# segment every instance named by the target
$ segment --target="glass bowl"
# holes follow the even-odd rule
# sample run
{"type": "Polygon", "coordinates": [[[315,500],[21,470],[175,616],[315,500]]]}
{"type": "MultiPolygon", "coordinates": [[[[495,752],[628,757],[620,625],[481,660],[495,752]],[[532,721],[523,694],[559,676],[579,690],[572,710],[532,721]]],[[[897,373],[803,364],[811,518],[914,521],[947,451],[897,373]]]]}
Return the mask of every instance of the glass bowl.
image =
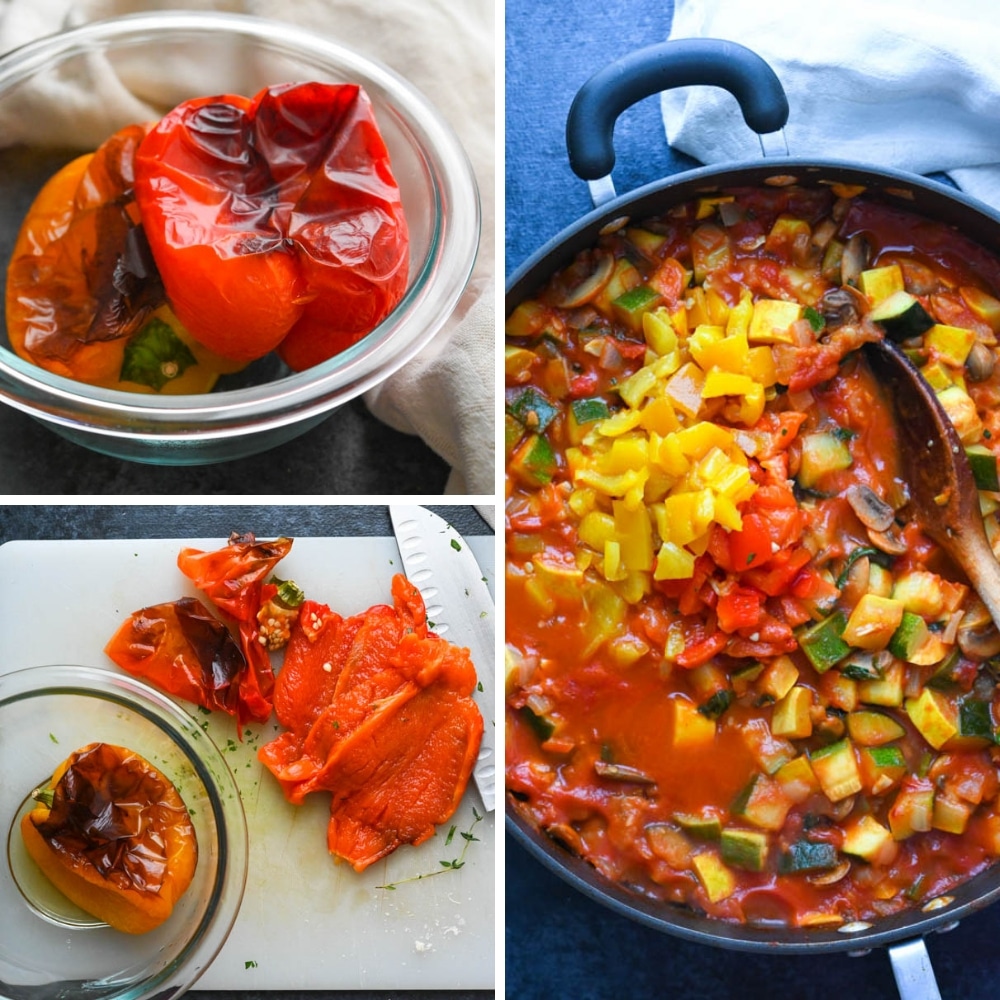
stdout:
{"type": "Polygon", "coordinates": [[[165,1000],[186,990],[213,960],[230,932],[243,898],[248,856],[247,829],[238,789],[220,751],[191,716],[159,692],[128,676],[85,666],[55,665],[24,669],[0,676],[0,833],[5,847],[0,862],[0,994],[1,1000],[64,1000],[156,997],[165,1000]],[[24,849],[19,827],[21,815],[34,804],[29,795],[74,751],[97,740],[123,746],[143,756],[174,783],[190,813],[199,845],[195,877],[165,923],[143,935],[119,933],[76,908],[49,884],[24,849]]]}
{"type": "Polygon", "coordinates": [[[131,122],[161,115],[186,98],[224,93],[253,95],[265,86],[288,81],[356,82],[366,89],[390,153],[410,231],[410,275],[404,299],[378,327],[346,351],[306,371],[294,374],[271,355],[236,376],[224,376],[215,391],[204,395],[156,396],[96,388],[49,373],[12,353],[5,326],[0,323],[0,399],[45,423],[63,436],[104,454],[157,464],[188,465],[234,459],[272,448],[310,429],[337,407],[389,377],[427,344],[452,313],[468,281],[477,252],[480,229],[479,197],[471,164],[450,126],[412,85],[391,70],[333,42],[286,24],[249,16],[192,12],[159,12],[102,20],[30,43],[0,58],[0,181],[5,203],[0,210],[0,274],[5,274],[17,231],[37,191],[58,168],[131,122]],[[93,100],[96,93],[111,95],[112,100],[93,100]]]}

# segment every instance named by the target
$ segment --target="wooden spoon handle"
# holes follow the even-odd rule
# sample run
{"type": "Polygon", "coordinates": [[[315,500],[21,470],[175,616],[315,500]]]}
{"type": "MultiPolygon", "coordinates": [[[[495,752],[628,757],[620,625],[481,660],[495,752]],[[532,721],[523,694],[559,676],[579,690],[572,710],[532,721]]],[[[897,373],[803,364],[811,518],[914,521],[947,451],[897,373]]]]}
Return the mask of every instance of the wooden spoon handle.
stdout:
{"type": "Polygon", "coordinates": [[[964,555],[963,566],[974,588],[987,608],[995,625],[1000,631],[1000,566],[989,544],[984,532],[971,530],[961,540],[960,546],[964,555]]]}

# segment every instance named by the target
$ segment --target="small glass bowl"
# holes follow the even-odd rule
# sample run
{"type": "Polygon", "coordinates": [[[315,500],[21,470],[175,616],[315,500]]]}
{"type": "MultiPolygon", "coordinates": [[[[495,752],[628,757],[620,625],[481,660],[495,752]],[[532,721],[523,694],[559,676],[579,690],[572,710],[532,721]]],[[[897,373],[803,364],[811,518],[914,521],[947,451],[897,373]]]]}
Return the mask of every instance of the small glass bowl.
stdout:
{"type": "Polygon", "coordinates": [[[270,84],[299,80],[360,83],[367,92],[390,153],[410,231],[410,277],[404,299],[378,327],[346,351],[302,373],[292,373],[272,355],[235,376],[224,376],[214,392],[203,395],[156,396],[95,388],[48,372],[14,355],[0,319],[0,399],[38,419],[67,438],[104,454],[157,464],[192,465],[243,457],[284,443],[316,425],[334,409],[388,378],[431,340],[452,313],[469,280],[480,240],[480,202],[472,167],[457,137],[437,111],[411,84],[391,70],[344,47],[289,25],[243,15],[171,11],[131,15],[97,22],[41,39],[0,57],[0,187],[5,193],[0,211],[0,274],[4,276],[19,226],[39,188],[58,168],[136,119],[138,106],[161,115],[187,98],[225,93],[252,95],[270,84]],[[106,103],[85,100],[85,95],[108,91],[117,99],[106,103]]]}
{"type": "Polygon", "coordinates": [[[242,900],[248,863],[247,827],[237,786],[219,750],[193,718],[163,694],[133,678],[90,666],[52,665],[24,669],[0,676],[0,831],[4,848],[0,867],[0,1000],[51,1000],[72,998],[137,1000],[153,996],[163,1000],[183,993],[206,968],[229,936],[242,900]],[[189,810],[199,845],[194,879],[165,923],[141,936],[118,932],[76,908],[50,885],[24,850],[19,824],[34,789],[48,780],[58,765],[76,750],[98,740],[126,747],[144,757],[173,782],[189,810]]]}

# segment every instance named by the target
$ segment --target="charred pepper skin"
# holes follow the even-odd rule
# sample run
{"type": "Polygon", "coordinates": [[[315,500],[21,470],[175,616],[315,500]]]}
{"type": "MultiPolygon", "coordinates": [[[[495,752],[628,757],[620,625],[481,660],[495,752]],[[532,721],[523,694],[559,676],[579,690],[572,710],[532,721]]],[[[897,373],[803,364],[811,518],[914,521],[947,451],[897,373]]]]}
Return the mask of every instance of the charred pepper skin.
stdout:
{"type": "Polygon", "coordinates": [[[56,769],[49,786],[34,793],[39,804],[21,819],[21,833],[28,853],[54,885],[75,904],[112,927],[127,934],[146,934],[166,921],[193,878],[198,858],[197,838],[188,810],[172,782],[145,759],[127,748],[105,743],[92,743],[76,751],[56,769]]]}

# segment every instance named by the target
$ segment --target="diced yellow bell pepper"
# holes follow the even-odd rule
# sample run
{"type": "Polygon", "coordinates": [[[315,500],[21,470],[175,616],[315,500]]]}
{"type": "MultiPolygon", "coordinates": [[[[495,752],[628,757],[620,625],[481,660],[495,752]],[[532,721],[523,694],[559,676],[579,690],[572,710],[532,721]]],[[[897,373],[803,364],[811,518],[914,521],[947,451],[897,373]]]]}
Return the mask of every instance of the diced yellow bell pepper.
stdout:
{"type": "Polygon", "coordinates": [[[657,555],[653,578],[657,580],[680,579],[688,579],[693,576],[695,559],[694,555],[672,542],[666,540],[661,546],[657,555]]]}
{"type": "Polygon", "coordinates": [[[714,446],[728,451],[733,445],[732,434],[725,428],[719,425],[704,421],[676,433],[675,437],[683,454],[692,459],[699,459],[705,456],[714,446]]]}
{"type": "Polygon", "coordinates": [[[611,497],[622,497],[630,490],[637,488],[641,489],[648,477],[648,470],[629,470],[619,475],[604,475],[591,468],[582,468],[574,475],[574,485],[590,486],[598,493],[611,497]]]}
{"type": "Polygon", "coordinates": [[[657,384],[657,376],[651,367],[644,366],[620,383],[618,388],[620,397],[633,409],[639,409],[646,397],[652,395],[657,384]]]}
{"type": "MultiPolygon", "coordinates": [[[[706,307],[708,314],[710,323],[724,326],[727,322],[730,308],[725,299],[713,288],[709,288],[706,292],[706,307]]],[[[728,249],[726,249],[724,254],[728,254],[728,249]]]]}
{"type": "Polygon", "coordinates": [[[772,349],[766,344],[749,348],[746,368],[746,372],[766,389],[776,384],[777,378],[772,349]]]}
{"type": "Polygon", "coordinates": [[[631,409],[624,409],[599,422],[598,427],[599,433],[607,437],[611,437],[622,434],[633,429],[640,424],[640,415],[638,411],[631,409]]]}
{"type": "Polygon", "coordinates": [[[708,370],[714,362],[705,359],[715,346],[722,341],[725,335],[724,326],[711,324],[699,324],[687,338],[686,345],[691,356],[703,370],[708,370]]]}
{"type": "Polygon", "coordinates": [[[704,289],[699,284],[688,291],[684,301],[686,312],[686,321],[688,330],[710,322],[704,289]]]}
{"type": "Polygon", "coordinates": [[[678,432],[669,435],[663,439],[656,455],[655,460],[663,471],[678,478],[687,474],[690,468],[690,462],[682,450],[678,432]]]}
{"type": "Polygon", "coordinates": [[[751,387],[742,397],[735,417],[736,421],[750,427],[756,425],[763,415],[766,404],[766,395],[764,387],[758,383],[754,382],[751,387]]]}
{"type": "Polygon", "coordinates": [[[681,425],[670,401],[666,396],[658,396],[649,400],[642,409],[639,426],[648,431],[663,436],[679,429],[681,425]]]}
{"type": "Polygon", "coordinates": [[[740,299],[736,306],[731,308],[727,319],[726,328],[726,337],[747,337],[754,309],[752,293],[745,289],[741,293],[740,299]]]}
{"type": "Polygon", "coordinates": [[[666,385],[665,392],[675,409],[692,419],[696,417],[702,405],[702,390],[704,385],[705,375],[699,366],[693,362],[688,362],[670,377],[666,385]]]}
{"type": "Polygon", "coordinates": [[[714,500],[714,517],[715,521],[730,531],[740,531],[743,526],[742,517],[735,502],[723,493],[716,493],[714,500]]]}
{"type": "Polygon", "coordinates": [[[708,196],[699,198],[697,202],[696,215],[696,220],[701,221],[713,215],[718,205],[728,203],[732,203],[735,199],[735,195],[717,195],[715,196],[708,196]]]}
{"type": "Polygon", "coordinates": [[[645,506],[641,506],[637,509],[630,509],[627,504],[614,501],[612,505],[615,528],[615,536],[621,547],[621,556],[628,570],[652,570],[654,557],[651,522],[645,506]]]}
{"type": "Polygon", "coordinates": [[[603,456],[600,465],[600,471],[611,475],[623,473],[629,470],[641,470],[649,464],[649,440],[645,435],[633,434],[628,434],[614,439],[610,451],[603,456]]]}
{"type": "Polygon", "coordinates": [[[983,425],[974,402],[965,390],[958,385],[952,385],[937,393],[937,397],[955,428],[963,444],[977,443],[982,436],[983,425]]]}
{"type": "Polygon", "coordinates": [[[678,343],[677,332],[675,328],[668,309],[662,306],[657,309],[643,314],[643,332],[646,342],[655,353],[661,356],[671,353],[677,349],[678,343]]]}
{"type": "Polygon", "coordinates": [[[609,538],[604,545],[602,571],[604,578],[610,582],[626,580],[628,573],[621,557],[621,547],[619,541],[609,538]]]}
{"type": "Polygon", "coordinates": [[[752,378],[747,375],[714,369],[707,372],[702,391],[702,398],[713,398],[730,395],[744,395],[752,391],[756,387],[762,391],[762,387],[756,385],[752,378]]]}

